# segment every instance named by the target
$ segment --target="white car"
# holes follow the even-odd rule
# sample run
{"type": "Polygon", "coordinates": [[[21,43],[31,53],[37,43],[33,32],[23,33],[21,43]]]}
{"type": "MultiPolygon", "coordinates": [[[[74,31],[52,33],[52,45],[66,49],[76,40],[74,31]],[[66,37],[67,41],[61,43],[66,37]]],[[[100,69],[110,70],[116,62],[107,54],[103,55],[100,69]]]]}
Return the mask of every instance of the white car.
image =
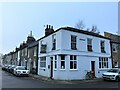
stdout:
{"type": "Polygon", "coordinates": [[[103,80],[111,80],[120,81],[120,69],[114,68],[115,69],[111,69],[104,73],[102,75],[103,80]]]}
{"type": "Polygon", "coordinates": [[[14,69],[14,70],[13,74],[17,76],[19,76],[23,75],[28,76],[29,74],[29,70],[25,68],[27,67],[24,66],[16,66],[14,69]]]}

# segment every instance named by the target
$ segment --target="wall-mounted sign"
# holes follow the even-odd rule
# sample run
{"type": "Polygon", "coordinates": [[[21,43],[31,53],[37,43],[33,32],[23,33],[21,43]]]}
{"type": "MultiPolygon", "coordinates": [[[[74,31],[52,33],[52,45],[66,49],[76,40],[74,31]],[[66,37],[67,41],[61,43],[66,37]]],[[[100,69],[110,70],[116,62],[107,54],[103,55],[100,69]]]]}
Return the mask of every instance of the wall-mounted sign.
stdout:
{"type": "Polygon", "coordinates": [[[85,39],[83,39],[81,38],[81,39],[78,40],[85,41],[85,39]]]}

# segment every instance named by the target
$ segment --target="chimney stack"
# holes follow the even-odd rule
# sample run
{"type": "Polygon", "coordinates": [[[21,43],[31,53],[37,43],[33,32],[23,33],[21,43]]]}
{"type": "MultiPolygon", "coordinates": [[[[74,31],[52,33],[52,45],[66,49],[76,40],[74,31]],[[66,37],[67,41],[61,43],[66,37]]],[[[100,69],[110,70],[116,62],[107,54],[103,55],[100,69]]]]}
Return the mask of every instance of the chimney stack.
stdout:
{"type": "Polygon", "coordinates": [[[45,31],[45,36],[47,36],[53,33],[54,31],[53,26],[49,25],[47,25],[45,31]]]}
{"type": "Polygon", "coordinates": [[[30,31],[30,35],[32,38],[32,31],[30,31]]]}
{"type": "Polygon", "coordinates": [[[48,29],[52,28],[51,27],[50,24],[48,29]]]}

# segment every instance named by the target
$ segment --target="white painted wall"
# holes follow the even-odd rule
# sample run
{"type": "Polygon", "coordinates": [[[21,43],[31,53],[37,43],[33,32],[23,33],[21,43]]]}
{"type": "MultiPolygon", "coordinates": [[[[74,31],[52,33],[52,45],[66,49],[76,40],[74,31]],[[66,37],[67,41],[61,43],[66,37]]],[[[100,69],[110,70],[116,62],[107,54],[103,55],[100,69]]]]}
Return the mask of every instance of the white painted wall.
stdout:
{"type": "Polygon", "coordinates": [[[77,37],[77,48],[76,53],[77,51],[88,54],[87,47],[87,38],[92,38],[93,46],[92,45],[93,49],[93,53],[92,51],[90,55],[95,56],[93,55],[99,54],[103,55],[101,52],[100,45],[100,41],[103,40],[105,41],[105,51],[106,51],[105,55],[111,55],[110,46],[110,41],[106,39],[93,36],[83,34],[69,31],[64,30],[60,30],[62,31],[62,37],[61,41],[62,45],[61,49],[70,50],[71,50],[71,42],[70,44],[71,40],[71,35],[76,35],[77,37]],[[81,39],[85,39],[85,41],[79,40],[81,39]]]}
{"type": "Polygon", "coordinates": [[[61,49],[61,31],[58,32],[54,34],[56,34],[56,50],[52,51],[52,35],[55,35],[53,34],[39,41],[39,45],[38,54],[39,59],[38,60],[38,75],[42,75],[45,76],[50,77],[50,69],[48,69],[48,65],[50,65],[50,56],[52,56],[56,54],[55,52],[56,52],[61,49]],[[40,68],[40,57],[42,57],[43,56],[47,56],[46,61],[46,68],[44,69],[40,68]],[[40,53],[41,46],[41,42],[42,40],[42,44],[47,44],[47,53],[43,54],[45,53],[41,54],[40,53]]]}
{"type": "MultiPolygon", "coordinates": [[[[107,70],[108,69],[99,69],[99,57],[107,57],[109,58],[109,63],[109,68],[112,68],[112,64],[110,56],[111,56],[110,45],[110,41],[106,39],[92,36],[79,33],[67,31],[65,30],[61,30],[57,32],[56,33],[56,50],[53,50],[52,52],[52,36],[53,34],[39,41],[39,46],[38,55],[40,56],[38,57],[47,56],[46,63],[46,67],[44,72],[44,69],[40,68],[40,58],[39,58],[38,63],[38,75],[42,75],[45,76],[50,77],[50,69],[48,69],[48,65],[50,65],[50,57],[56,55],[58,55],[57,68],[56,70],[53,70],[53,77],[54,79],[69,80],[81,79],[85,79],[85,75],[87,71],[87,70],[91,70],[91,61],[95,61],[95,73],[96,77],[101,77],[103,72],[107,70]],[[78,67],[77,70],[72,70],[68,69],[71,67],[69,66],[70,62],[69,55],[77,55],[78,67]],[[60,58],[59,54],[63,54],[67,55],[66,58],[66,68],[65,70],[61,70],[60,67],[60,58]],[[77,37],[77,50],[71,50],[71,35],[76,35],[77,37]],[[87,49],[87,38],[92,38],[93,46],[93,52],[88,52],[87,49]],[[41,54],[40,55],[41,42],[42,40],[43,44],[47,44],[47,53],[41,54]],[[101,53],[100,42],[102,40],[106,41],[105,42],[105,49],[106,53],[101,53]],[[84,41],[82,40],[80,39],[84,39],[84,41]]],[[[53,64],[54,66],[54,63],[53,64]]]]}
{"type": "Polygon", "coordinates": [[[38,66],[39,72],[38,70],[38,75],[47,76],[45,77],[50,77],[50,68],[48,68],[48,65],[50,65],[50,57],[46,57],[46,68],[41,68],[40,65],[40,58],[39,58],[38,62],[38,66]]]}
{"type": "MultiPolygon", "coordinates": [[[[70,70],[70,65],[69,67],[70,63],[69,55],[67,55],[66,58],[66,69],[65,70],[61,70],[60,67],[60,58],[59,56],[58,62],[58,66],[57,70],[54,70],[54,79],[67,80],[76,80],[85,79],[85,76],[88,70],[89,72],[91,69],[91,61],[95,61],[95,75],[97,78],[101,78],[102,77],[102,73],[106,71],[107,70],[109,69],[99,69],[99,57],[91,57],[77,56],[77,63],[78,61],[77,66],[77,70],[70,70]]],[[[111,68],[111,61],[109,64],[109,68],[111,68]]]]}

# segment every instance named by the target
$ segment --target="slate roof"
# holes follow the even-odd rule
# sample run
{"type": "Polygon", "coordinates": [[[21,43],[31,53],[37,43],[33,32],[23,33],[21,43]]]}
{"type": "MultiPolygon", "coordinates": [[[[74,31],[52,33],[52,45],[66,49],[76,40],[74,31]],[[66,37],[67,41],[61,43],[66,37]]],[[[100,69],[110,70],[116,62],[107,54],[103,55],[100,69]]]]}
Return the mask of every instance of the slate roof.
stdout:
{"type": "MultiPolygon", "coordinates": [[[[62,27],[58,29],[52,33],[50,35],[54,33],[61,30],[65,30],[73,32],[75,32],[83,34],[97,37],[107,39],[111,40],[110,39],[110,38],[100,35],[100,34],[88,31],[78,29],[71,27],[62,27]]],[[[44,38],[50,36],[48,35],[49,36],[45,36],[37,40],[38,41],[44,38]]]]}

